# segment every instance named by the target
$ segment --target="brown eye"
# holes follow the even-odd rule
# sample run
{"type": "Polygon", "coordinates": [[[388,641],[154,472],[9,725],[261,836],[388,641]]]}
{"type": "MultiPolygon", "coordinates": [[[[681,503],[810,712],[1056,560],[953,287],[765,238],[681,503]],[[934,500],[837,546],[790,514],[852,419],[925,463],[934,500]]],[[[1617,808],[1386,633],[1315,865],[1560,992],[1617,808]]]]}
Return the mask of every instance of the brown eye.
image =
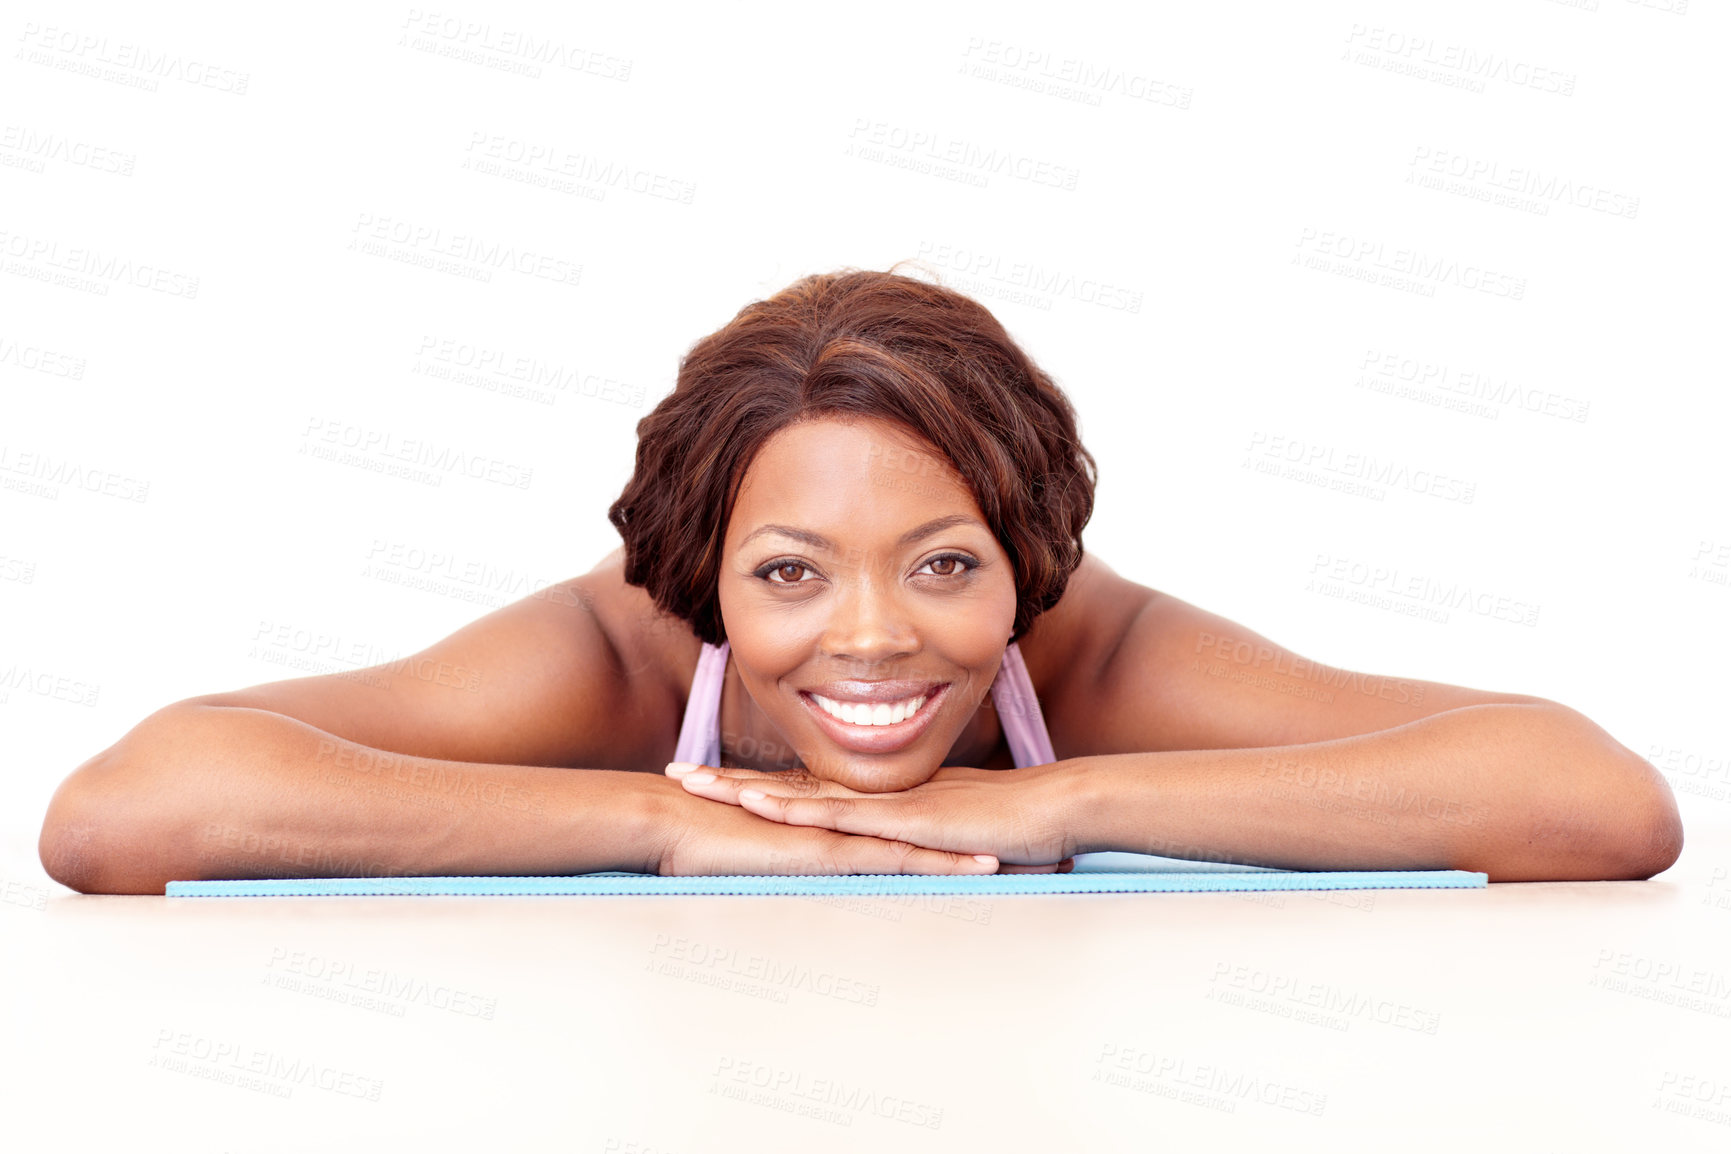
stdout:
{"type": "Polygon", "coordinates": [[[979,564],[964,556],[955,554],[945,554],[931,559],[921,568],[933,570],[932,575],[943,578],[964,576],[971,570],[979,564]],[[935,570],[936,566],[948,566],[948,570],[935,570]]]}
{"type": "Polygon", "coordinates": [[[804,573],[806,567],[800,564],[790,562],[777,566],[772,572],[781,576],[786,579],[776,582],[791,584],[799,582],[797,577],[788,577],[788,572],[791,571],[796,574],[804,573]]]}

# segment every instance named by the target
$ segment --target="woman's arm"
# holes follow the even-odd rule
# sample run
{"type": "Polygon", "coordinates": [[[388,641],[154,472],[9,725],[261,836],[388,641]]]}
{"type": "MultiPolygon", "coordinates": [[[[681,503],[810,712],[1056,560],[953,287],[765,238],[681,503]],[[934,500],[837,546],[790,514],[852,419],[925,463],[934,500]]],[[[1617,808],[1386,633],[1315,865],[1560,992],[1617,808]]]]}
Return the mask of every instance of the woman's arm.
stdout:
{"type": "MultiPolygon", "coordinates": [[[[1642,879],[1671,866],[1680,852],[1683,836],[1675,800],[1659,772],[1579,712],[1547,699],[1346,670],[1305,659],[1241,625],[1169,595],[1135,586],[1142,602],[1091,681],[1098,723],[1059,750],[1075,760],[1081,794],[1112,801],[1085,821],[1106,823],[1106,836],[1163,856],[1214,856],[1290,869],[1458,868],[1486,872],[1493,880],[1642,879]]],[[[1098,826],[1078,830],[1089,841],[1098,826]]]]}
{"type": "Polygon", "coordinates": [[[656,873],[667,790],[649,774],[466,762],[387,752],[330,734],[296,719],[260,709],[178,703],[157,712],[77,770],[57,791],[46,815],[39,846],[42,863],[54,880],[85,893],[162,894],[167,880],[229,878],[524,874],[562,874],[609,870],[656,873]]]}
{"type": "Polygon", "coordinates": [[[643,868],[652,858],[644,837],[646,783],[634,772],[666,721],[642,704],[650,698],[622,667],[594,576],[553,585],[472,622],[418,654],[370,668],[276,682],[180,701],[159,710],[71,774],[50,802],[39,850],[51,877],[85,891],[162,893],[164,881],[183,878],[545,872],[643,868]],[[597,767],[594,773],[572,774],[565,766],[597,767]]]}
{"type": "Polygon", "coordinates": [[[260,709],[178,703],[154,714],[64,782],[49,807],[38,852],[54,880],[85,893],[162,894],[169,880],[293,877],[559,875],[618,870],[654,874],[980,873],[997,871],[1000,863],[886,840],[781,825],[688,795],[667,777],[639,772],[466,762],[384,751],[327,733],[299,720],[260,709]]]}
{"type": "Polygon", "coordinates": [[[1455,869],[1485,872],[1491,881],[1642,880],[1671,867],[1680,853],[1684,836],[1674,799],[1659,773],[1583,716],[1558,704],[1481,704],[1445,711],[1385,731],[1311,743],[1257,748],[1118,754],[1076,758],[1061,764],[1069,776],[1059,820],[1075,839],[1072,853],[1113,850],[1303,870],[1455,869]]]}

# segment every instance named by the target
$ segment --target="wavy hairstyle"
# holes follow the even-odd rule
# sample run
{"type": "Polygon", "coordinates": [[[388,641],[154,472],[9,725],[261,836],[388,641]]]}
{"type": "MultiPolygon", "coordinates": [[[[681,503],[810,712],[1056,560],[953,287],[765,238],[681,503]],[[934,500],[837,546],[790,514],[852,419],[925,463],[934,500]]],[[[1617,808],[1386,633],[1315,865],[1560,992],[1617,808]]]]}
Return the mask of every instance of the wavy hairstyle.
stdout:
{"type": "Polygon", "coordinates": [[[1055,382],[1020,349],[986,308],[954,290],[897,274],[849,269],[804,277],[767,299],[748,304],[725,326],[695,343],[680,362],[675,390],[638,422],[634,473],[607,515],[625,543],[624,580],[646,589],[659,609],[689,623],[701,640],[718,646],[726,636],[717,593],[724,537],[740,482],[751,460],[771,436],[792,424],[821,417],[884,419],[899,423],[934,447],[960,474],[1013,566],[1018,603],[1011,642],[1023,636],[1036,618],[1057,603],[1083,556],[1081,533],[1092,513],[1098,465],[1079,440],[1075,410],[1055,382]]]}

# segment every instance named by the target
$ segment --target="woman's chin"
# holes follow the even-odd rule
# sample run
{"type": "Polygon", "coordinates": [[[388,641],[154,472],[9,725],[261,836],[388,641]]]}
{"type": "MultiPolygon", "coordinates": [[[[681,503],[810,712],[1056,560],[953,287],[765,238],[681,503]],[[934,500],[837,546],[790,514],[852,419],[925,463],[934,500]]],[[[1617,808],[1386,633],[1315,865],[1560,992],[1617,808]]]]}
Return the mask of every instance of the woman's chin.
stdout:
{"type": "Polygon", "coordinates": [[[940,767],[938,760],[907,754],[889,758],[865,758],[849,751],[827,750],[801,759],[811,776],[837,784],[859,793],[890,793],[913,788],[930,780],[940,767]]]}

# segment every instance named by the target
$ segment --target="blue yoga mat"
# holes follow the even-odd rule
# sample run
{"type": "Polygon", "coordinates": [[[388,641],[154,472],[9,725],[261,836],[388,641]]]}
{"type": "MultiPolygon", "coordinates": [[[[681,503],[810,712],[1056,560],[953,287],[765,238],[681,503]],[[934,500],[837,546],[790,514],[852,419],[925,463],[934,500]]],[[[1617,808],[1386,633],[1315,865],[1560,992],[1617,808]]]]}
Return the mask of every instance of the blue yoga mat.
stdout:
{"type": "Polygon", "coordinates": [[[1453,870],[1314,872],[1164,858],[1127,853],[1106,852],[1076,856],[1074,872],[1060,874],[922,875],[799,875],[666,877],[618,871],[547,877],[490,876],[170,881],[165,889],[168,897],[643,895],[846,895],[959,894],[963,895],[1435,888],[1484,888],[1489,878],[1485,873],[1453,870]]]}

